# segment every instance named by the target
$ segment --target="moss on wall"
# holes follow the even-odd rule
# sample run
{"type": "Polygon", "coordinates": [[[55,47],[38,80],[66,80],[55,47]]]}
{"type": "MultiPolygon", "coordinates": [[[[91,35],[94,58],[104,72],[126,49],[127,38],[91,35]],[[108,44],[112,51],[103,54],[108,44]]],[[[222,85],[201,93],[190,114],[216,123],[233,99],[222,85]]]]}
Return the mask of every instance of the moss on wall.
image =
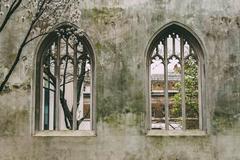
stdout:
{"type": "MultiPolygon", "coordinates": [[[[239,1],[226,2],[225,0],[209,1],[184,0],[180,2],[176,0],[158,0],[146,1],[140,4],[135,0],[135,5],[123,5],[132,2],[125,0],[112,0],[110,6],[110,1],[104,0],[87,1],[83,0],[85,7],[81,5],[81,24],[76,24],[87,33],[94,45],[96,60],[96,91],[97,137],[34,137],[30,135],[31,126],[30,121],[33,117],[31,112],[33,108],[30,90],[30,84],[31,74],[26,74],[26,80],[20,80],[18,84],[10,83],[8,91],[0,94],[0,160],[15,159],[21,160],[30,159],[39,159],[43,160],[54,159],[59,160],[63,159],[76,160],[82,159],[87,160],[101,159],[138,160],[214,160],[240,159],[238,148],[240,144],[239,138],[240,112],[240,72],[239,13],[239,1]],[[146,47],[153,34],[157,32],[161,27],[172,21],[178,21],[190,27],[201,39],[206,51],[205,60],[206,70],[206,103],[208,127],[211,131],[208,136],[198,137],[187,136],[183,137],[148,137],[143,133],[147,131],[145,127],[146,119],[146,87],[146,70],[145,53],[146,47]]],[[[20,30],[14,30],[1,34],[0,45],[1,64],[0,73],[11,64],[16,49],[23,36],[20,30]]],[[[32,43],[30,47],[25,48],[24,55],[28,57],[34,53],[38,44],[32,43]]],[[[16,20],[11,27],[18,25],[24,28],[16,20]]],[[[32,59],[26,58],[27,64],[32,64],[32,59]]],[[[15,73],[22,74],[16,68],[15,73]]]]}
{"type": "Polygon", "coordinates": [[[238,78],[240,75],[240,65],[235,61],[236,57],[232,55],[230,55],[229,59],[232,63],[224,67],[224,70],[222,82],[220,88],[219,88],[217,105],[215,109],[213,120],[213,126],[215,130],[215,132],[224,131],[234,128],[235,128],[236,124],[238,124],[240,120],[240,101],[239,96],[240,98],[240,81],[239,83],[238,78]],[[234,59],[232,58],[235,57],[234,59]]]}
{"type": "Polygon", "coordinates": [[[20,110],[14,111],[14,112],[8,109],[6,109],[0,108],[1,117],[0,120],[0,136],[13,136],[18,135],[21,130],[24,130],[25,126],[24,128],[23,125],[28,124],[27,122],[29,114],[27,110],[20,110]]]}
{"type": "Polygon", "coordinates": [[[83,15],[81,15],[85,18],[88,18],[92,20],[95,24],[103,24],[107,25],[109,24],[113,24],[113,22],[117,20],[121,17],[122,13],[124,10],[122,8],[114,7],[115,8],[101,7],[103,8],[99,8],[87,9],[82,11],[83,15]]]}

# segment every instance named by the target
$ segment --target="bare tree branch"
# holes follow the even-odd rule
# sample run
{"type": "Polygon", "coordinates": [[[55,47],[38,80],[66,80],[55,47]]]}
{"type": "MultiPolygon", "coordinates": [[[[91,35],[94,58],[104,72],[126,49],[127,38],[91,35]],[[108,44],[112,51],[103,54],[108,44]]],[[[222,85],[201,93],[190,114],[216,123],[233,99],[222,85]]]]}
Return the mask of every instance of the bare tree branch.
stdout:
{"type": "MultiPolygon", "coordinates": [[[[60,89],[60,102],[64,112],[64,114],[66,118],[69,122],[69,124],[73,125],[72,124],[72,114],[69,109],[67,102],[64,97],[63,94],[63,93],[60,89]]],[[[44,68],[44,73],[47,74],[52,81],[53,82],[53,86],[56,87],[56,80],[55,76],[51,73],[50,68],[51,67],[46,67],[48,68],[44,68]]],[[[66,120],[65,119],[66,126],[70,128],[67,129],[72,128],[66,125],[68,124],[66,120]]]]}
{"type": "Polygon", "coordinates": [[[3,90],[5,85],[9,79],[12,74],[12,73],[14,70],[20,59],[20,57],[22,53],[23,49],[26,45],[27,39],[28,39],[33,28],[35,24],[40,17],[42,15],[46,8],[43,8],[44,5],[46,0],[44,0],[42,4],[39,9],[41,10],[36,14],[35,20],[34,18],[33,21],[32,21],[26,34],[23,41],[22,42],[18,50],[17,55],[12,66],[11,67],[9,71],[5,77],[3,81],[0,86],[0,94],[3,90]]]}
{"type": "Polygon", "coordinates": [[[77,86],[78,86],[77,101],[79,106],[79,102],[81,93],[81,89],[85,76],[86,70],[85,72],[86,63],[87,55],[85,51],[85,55],[82,61],[81,70],[79,75],[78,78],[77,86]]]}
{"type": "Polygon", "coordinates": [[[45,32],[45,33],[40,34],[26,41],[25,44],[26,45],[32,41],[36,39],[45,35],[49,34],[49,32],[45,32]]]}
{"type": "Polygon", "coordinates": [[[16,66],[19,61],[20,57],[22,53],[23,48],[25,47],[25,43],[30,34],[31,31],[34,24],[35,23],[32,23],[29,28],[27,34],[26,34],[24,39],[20,46],[19,51],[18,49],[17,55],[14,61],[14,62],[6,76],[1,84],[0,88],[0,92],[2,92],[6,83],[10,77],[16,66]]]}
{"type": "Polygon", "coordinates": [[[2,23],[0,27],[0,32],[2,32],[2,31],[6,25],[12,15],[20,5],[22,1],[23,0],[14,0],[14,1],[11,5],[2,23]]]}
{"type": "MultiPolygon", "coordinates": [[[[65,11],[67,11],[70,7],[70,1],[72,0],[69,0],[62,5],[57,5],[56,8],[49,8],[49,4],[53,1],[51,0],[40,0],[37,2],[39,2],[36,14],[32,16],[34,17],[30,24],[30,25],[24,38],[20,45],[16,55],[16,57],[9,71],[2,82],[0,86],[0,92],[2,92],[7,82],[12,74],[18,63],[22,54],[24,48],[27,44],[40,37],[49,33],[46,31],[50,25],[48,23],[48,16],[53,15],[56,13],[59,8],[65,5],[65,11]],[[41,30],[40,28],[40,33],[36,36],[31,38],[31,33],[34,28],[41,26],[47,26],[46,30],[41,30]],[[46,11],[49,14],[51,14],[46,17],[42,16],[46,11]],[[46,23],[44,23],[44,20],[46,20],[46,23]]],[[[60,101],[62,108],[64,112],[64,118],[66,126],[69,130],[73,128],[73,118],[77,118],[73,116],[73,111],[70,111],[69,107],[65,98],[65,90],[66,84],[69,82],[66,82],[68,62],[69,61],[69,57],[65,57],[67,58],[66,63],[64,70],[63,85],[63,90],[60,89],[60,101]]],[[[85,75],[87,73],[86,69],[87,59],[88,59],[87,52],[85,52],[78,60],[78,62],[81,58],[81,70],[78,76],[77,83],[77,109],[79,106],[82,86],[84,81],[85,75]]],[[[14,0],[9,9],[0,27],[0,32],[3,30],[10,18],[19,7],[21,5],[22,1],[23,0],[14,0]]],[[[56,77],[51,73],[50,68],[51,67],[45,67],[44,69],[44,73],[50,78],[48,79],[44,78],[44,79],[49,81],[55,88],[56,86],[56,77]]],[[[77,121],[77,126],[79,129],[79,126],[84,119],[90,114],[90,109],[87,114],[84,115],[81,119],[77,121]]],[[[67,40],[66,45],[66,54],[68,51],[68,47],[72,47],[71,45],[67,40]]],[[[55,90],[48,88],[44,88],[53,91],[55,90]]],[[[80,52],[78,50],[76,54],[80,52]]],[[[23,6],[26,10],[25,6],[23,6]]]]}

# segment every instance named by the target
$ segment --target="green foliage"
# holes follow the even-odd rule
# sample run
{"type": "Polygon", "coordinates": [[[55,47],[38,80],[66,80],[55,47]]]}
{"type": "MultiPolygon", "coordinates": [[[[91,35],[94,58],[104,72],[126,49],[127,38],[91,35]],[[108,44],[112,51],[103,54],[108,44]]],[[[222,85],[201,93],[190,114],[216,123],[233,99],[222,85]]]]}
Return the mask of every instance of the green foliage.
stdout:
{"type": "MultiPolygon", "coordinates": [[[[198,73],[198,65],[196,60],[191,56],[185,61],[184,71],[185,77],[184,76],[185,89],[185,93],[186,111],[187,117],[196,118],[198,118],[198,73]]],[[[171,115],[173,115],[177,117],[180,117],[181,115],[181,106],[182,100],[181,89],[182,85],[181,82],[177,82],[174,87],[180,91],[172,97],[173,105],[174,106],[170,109],[171,115]]],[[[178,69],[175,70],[176,73],[180,73],[182,71],[178,69]]]]}

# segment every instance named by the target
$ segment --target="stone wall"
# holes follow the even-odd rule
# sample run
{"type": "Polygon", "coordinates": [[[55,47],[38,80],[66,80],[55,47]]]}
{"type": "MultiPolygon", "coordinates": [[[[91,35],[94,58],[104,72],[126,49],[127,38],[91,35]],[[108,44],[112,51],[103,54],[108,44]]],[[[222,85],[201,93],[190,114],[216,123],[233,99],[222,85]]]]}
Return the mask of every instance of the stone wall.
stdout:
{"type": "MultiPolygon", "coordinates": [[[[34,41],[25,48],[23,55],[8,84],[9,89],[0,95],[0,160],[7,160],[140,160],[235,160],[240,159],[239,147],[240,143],[240,34],[240,0],[234,0],[180,0],[87,0],[81,0],[81,24],[75,24],[87,33],[93,43],[96,59],[96,85],[97,137],[35,137],[31,135],[32,103],[32,84],[33,72],[35,67],[34,58],[39,41],[34,41]],[[208,135],[204,136],[147,137],[145,128],[146,96],[146,47],[153,35],[163,26],[171,21],[176,21],[185,25],[192,29],[201,40],[205,49],[206,77],[206,93],[207,123],[208,135]]],[[[10,22],[4,32],[0,34],[0,80],[8,70],[15,57],[15,54],[27,28],[28,23],[19,23],[19,17],[15,16],[10,22]]]]}

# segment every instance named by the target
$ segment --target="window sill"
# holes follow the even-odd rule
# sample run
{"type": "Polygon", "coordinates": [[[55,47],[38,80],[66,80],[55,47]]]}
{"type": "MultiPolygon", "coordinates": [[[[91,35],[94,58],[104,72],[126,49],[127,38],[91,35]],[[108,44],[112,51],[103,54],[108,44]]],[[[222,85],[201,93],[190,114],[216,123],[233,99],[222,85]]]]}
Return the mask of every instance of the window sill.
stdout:
{"type": "Polygon", "coordinates": [[[150,130],[148,131],[146,136],[152,137],[165,136],[199,136],[199,137],[203,136],[207,136],[207,135],[206,131],[196,130],[192,130],[180,131],[176,131],[170,130],[172,131],[167,130],[169,131],[163,130],[150,130]]]}
{"type": "Polygon", "coordinates": [[[34,137],[92,137],[96,136],[96,132],[92,130],[90,131],[71,131],[65,130],[67,131],[38,131],[33,134],[34,137]]]}

